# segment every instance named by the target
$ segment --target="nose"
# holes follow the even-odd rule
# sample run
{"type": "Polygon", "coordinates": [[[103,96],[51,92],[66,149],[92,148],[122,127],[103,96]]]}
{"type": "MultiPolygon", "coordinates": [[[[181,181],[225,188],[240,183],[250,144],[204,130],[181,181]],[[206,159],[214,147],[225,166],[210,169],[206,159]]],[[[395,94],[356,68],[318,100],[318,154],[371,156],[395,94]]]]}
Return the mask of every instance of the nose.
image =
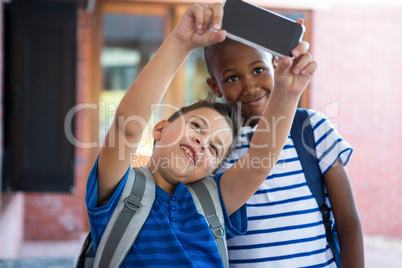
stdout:
{"type": "Polygon", "coordinates": [[[205,137],[204,137],[201,135],[196,135],[194,138],[193,137],[194,141],[201,149],[203,152],[206,148],[206,141],[205,137]]]}
{"type": "Polygon", "coordinates": [[[253,78],[254,77],[245,77],[244,79],[243,77],[242,90],[242,95],[247,95],[252,94],[260,89],[259,88],[259,87],[253,78]]]}

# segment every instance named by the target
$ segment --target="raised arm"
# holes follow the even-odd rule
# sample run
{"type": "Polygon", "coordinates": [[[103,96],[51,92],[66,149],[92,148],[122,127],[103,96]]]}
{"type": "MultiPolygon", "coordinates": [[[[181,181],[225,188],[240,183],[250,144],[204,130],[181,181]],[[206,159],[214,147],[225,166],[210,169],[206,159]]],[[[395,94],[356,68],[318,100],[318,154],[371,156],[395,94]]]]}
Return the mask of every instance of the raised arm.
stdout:
{"type": "Polygon", "coordinates": [[[317,65],[312,59],[311,54],[305,54],[308,49],[308,42],[301,42],[292,52],[294,59],[287,57],[279,59],[274,75],[274,87],[270,99],[251,141],[249,152],[222,175],[220,185],[224,202],[229,215],[242,206],[251,197],[266,178],[278,160],[281,151],[289,134],[298,102],[303,91],[311,79],[316,69],[317,65]]]}
{"type": "Polygon", "coordinates": [[[130,165],[131,155],[136,152],[139,143],[143,132],[151,116],[151,105],[160,103],[173,77],[187,57],[194,48],[222,41],[226,31],[220,30],[222,17],[222,4],[217,4],[209,6],[195,4],[188,7],[175,29],[168,36],[154,56],[144,68],[130,87],[123,98],[117,109],[113,123],[109,130],[99,155],[98,170],[98,203],[102,204],[108,200],[111,194],[118,184],[130,165]]]}

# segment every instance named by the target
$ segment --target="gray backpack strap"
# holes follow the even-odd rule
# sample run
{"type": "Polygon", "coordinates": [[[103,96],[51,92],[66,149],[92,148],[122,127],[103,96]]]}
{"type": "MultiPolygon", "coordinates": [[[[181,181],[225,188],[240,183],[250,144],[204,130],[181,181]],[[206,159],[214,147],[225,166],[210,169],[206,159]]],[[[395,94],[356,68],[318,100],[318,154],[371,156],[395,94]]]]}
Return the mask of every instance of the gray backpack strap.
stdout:
{"type": "Polygon", "coordinates": [[[213,235],[220,254],[225,267],[229,267],[225,228],[224,218],[217,186],[215,181],[213,178],[207,177],[202,180],[192,183],[187,186],[192,196],[198,212],[204,216],[208,223],[211,231],[213,235]]]}
{"type": "Polygon", "coordinates": [[[130,169],[126,185],[119,201],[108,223],[97,250],[94,263],[94,267],[119,267],[124,260],[136,239],[150,212],[155,198],[155,183],[152,175],[145,166],[140,168],[130,169]],[[121,239],[128,236],[131,239],[121,239]]]}

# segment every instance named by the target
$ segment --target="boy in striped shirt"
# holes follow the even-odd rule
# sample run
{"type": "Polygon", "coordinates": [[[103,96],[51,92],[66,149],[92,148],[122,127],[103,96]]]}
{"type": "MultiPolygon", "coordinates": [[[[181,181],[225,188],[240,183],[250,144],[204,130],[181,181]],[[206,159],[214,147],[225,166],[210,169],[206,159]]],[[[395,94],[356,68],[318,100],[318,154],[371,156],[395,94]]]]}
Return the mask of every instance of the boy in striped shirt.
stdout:
{"type": "MultiPolygon", "coordinates": [[[[121,267],[224,267],[214,240],[205,220],[197,211],[192,198],[185,185],[200,180],[214,172],[230,151],[236,132],[231,129],[232,117],[212,106],[196,105],[180,111],[179,116],[159,122],[153,129],[152,134],[155,141],[155,148],[148,165],[144,169],[156,182],[156,197],[149,216],[124,261],[121,267]]],[[[225,40],[225,32],[221,27],[223,9],[221,4],[207,5],[194,4],[188,7],[179,23],[130,87],[119,105],[113,122],[94,166],[88,178],[86,200],[91,227],[92,238],[95,251],[125,186],[131,162],[130,156],[136,152],[142,133],[150,118],[152,105],[160,102],[174,75],[193,49],[225,40]]],[[[264,113],[264,124],[260,124],[259,129],[266,132],[275,124],[276,133],[256,134],[252,140],[258,144],[271,144],[250,150],[245,158],[226,172],[215,175],[227,229],[234,235],[242,233],[246,226],[246,220],[244,203],[249,199],[268,174],[270,168],[250,169],[249,159],[267,159],[275,163],[285,141],[301,94],[309,82],[317,65],[306,52],[308,44],[302,41],[293,52],[298,55],[294,60],[289,57],[280,60],[276,70],[278,79],[277,84],[272,93],[270,103],[264,113]],[[249,174],[253,179],[246,179],[249,174]],[[281,117],[280,123],[275,121],[281,117]]]]}
{"type": "MultiPolygon", "coordinates": [[[[307,184],[292,138],[289,136],[276,164],[254,195],[247,201],[248,229],[247,233],[228,241],[230,266],[237,267],[336,267],[333,254],[327,242],[322,217],[317,204],[307,184]]],[[[206,82],[215,95],[237,105],[244,120],[239,141],[220,171],[227,170],[256,146],[254,140],[250,143],[250,136],[258,131],[257,126],[262,123],[261,116],[278,83],[277,60],[271,54],[227,38],[223,42],[205,47],[204,53],[208,71],[210,75],[206,82]]],[[[319,166],[324,177],[325,185],[328,197],[326,201],[333,213],[337,227],[340,244],[342,267],[364,267],[362,230],[358,213],[355,205],[351,187],[345,166],[352,152],[352,148],[338,133],[327,119],[317,112],[308,110],[313,129],[319,166]]],[[[304,71],[295,69],[296,74],[304,71]]],[[[259,163],[258,168],[265,163],[259,163]]],[[[253,179],[251,174],[248,179],[253,179]]]]}

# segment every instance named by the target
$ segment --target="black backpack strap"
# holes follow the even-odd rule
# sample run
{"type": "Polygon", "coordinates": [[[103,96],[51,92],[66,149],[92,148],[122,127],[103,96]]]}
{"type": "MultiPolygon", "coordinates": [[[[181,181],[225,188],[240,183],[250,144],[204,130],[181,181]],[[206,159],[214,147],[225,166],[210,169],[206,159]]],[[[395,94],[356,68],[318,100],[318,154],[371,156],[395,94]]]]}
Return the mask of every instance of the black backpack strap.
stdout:
{"type": "Polygon", "coordinates": [[[93,246],[92,241],[91,232],[89,232],[85,239],[83,244],[78,258],[76,264],[75,268],[92,268],[93,266],[95,255],[93,246]]]}
{"type": "Polygon", "coordinates": [[[223,219],[223,212],[216,207],[221,205],[221,204],[216,183],[212,178],[204,178],[203,180],[197,181],[187,186],[189,189],[192,194],[194,199],[198,200],[201,206],[199,209],[197,201],[195,204],[199,213],[203,215],[207,221],[211,231],[213,235],[218,249],[225,267],[229,267],[228,256],[226,241],[225,227],[223,221],[222,223],[219,219],[218,213],[222,214],[222,221],[223,219]],[[193,194],[191,190],[195,193],[193,194]],[[215,199],[211,196],[213,195],[215,199]],[[217,212],[218,209],[220,212],[217,212]]]}
{"type": "MultiPolygon", "coordinates": [[[[297,109],[291,130],[291,136],[305,175],[307,184],[316,200],[323,217],[323,222],[325,227],[327,240],[333,253],[335,259],[338,260],[339,256],[339,245],[336,244],[333,237],[332,222],[330,219],[330,211],[328,207],[325,203],[324,179],[319,166],[316,154],[315,142],[313,130],[307,110],[303,109],[297,109]]],[[[337,264],[339,268],[340,266],[339,260],[337,264]]]]}

